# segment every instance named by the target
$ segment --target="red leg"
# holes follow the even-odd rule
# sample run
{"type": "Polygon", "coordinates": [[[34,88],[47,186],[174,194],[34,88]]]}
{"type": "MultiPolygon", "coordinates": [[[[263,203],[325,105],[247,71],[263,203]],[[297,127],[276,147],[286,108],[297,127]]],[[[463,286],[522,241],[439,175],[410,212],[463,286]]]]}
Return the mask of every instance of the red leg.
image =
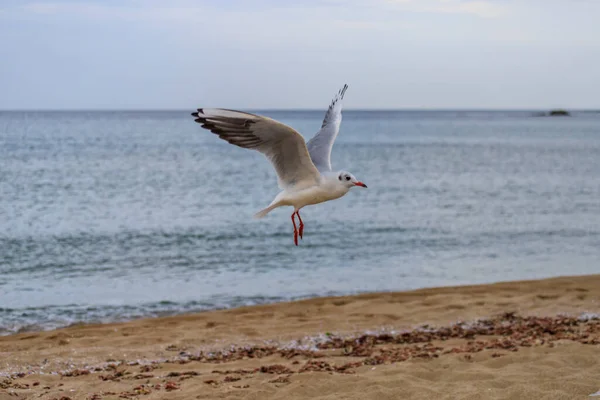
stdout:
{"type": "Polygon", "coordinates": [[[292,222],[293,222],[294,230],[294,242],[297,247],[298,245],[298,232],[295,221],[294,217],[296,213],[295,211],[291,216],[292,222]]]}
{"type": "Polygon", "coordinates": [[[304,225],[299,213],[299,211],[296,211],[296,215],[298,216],[299,222],[299,235],[302,240],[303,234],[304,225]]]}

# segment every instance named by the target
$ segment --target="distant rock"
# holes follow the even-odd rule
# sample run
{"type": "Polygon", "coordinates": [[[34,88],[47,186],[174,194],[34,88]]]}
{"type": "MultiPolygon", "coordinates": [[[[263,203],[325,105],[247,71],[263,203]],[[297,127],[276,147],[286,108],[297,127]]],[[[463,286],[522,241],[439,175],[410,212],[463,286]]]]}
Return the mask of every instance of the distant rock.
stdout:
{"type": "Polygon", "coordinates": [[[548,115],[551,116],[570,116],[570,114],[568,111],[561,109],[557,109],[555,110],[551,110],[548,115]]]}
{"type": "Polygon", "coordinates": [[[567,111],[562,109],[556,109],[548,112],[535,112],[531,115],[535,117],[558,116],[568,116],[572,115],[567,111]]]}

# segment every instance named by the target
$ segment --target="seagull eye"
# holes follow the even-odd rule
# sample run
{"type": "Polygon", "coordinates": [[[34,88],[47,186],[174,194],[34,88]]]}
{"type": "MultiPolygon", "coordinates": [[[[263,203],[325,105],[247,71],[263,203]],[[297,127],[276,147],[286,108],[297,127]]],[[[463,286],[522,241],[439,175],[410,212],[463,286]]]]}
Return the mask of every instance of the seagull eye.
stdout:
{"type": "Polygon", "coordinates": [[[346,181],[349,181],[351,178],[348,176],[346,176],[346,181]]]}

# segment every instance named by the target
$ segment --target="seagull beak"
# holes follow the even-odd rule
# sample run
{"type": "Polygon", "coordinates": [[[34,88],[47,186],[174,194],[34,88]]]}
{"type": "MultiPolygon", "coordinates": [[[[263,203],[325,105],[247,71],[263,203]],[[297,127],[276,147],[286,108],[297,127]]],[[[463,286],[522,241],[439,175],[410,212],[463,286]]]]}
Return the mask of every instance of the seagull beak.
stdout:
{"type": "Polygon", "coordinates": [[[357,186],[358,186],[362,187],[367,188],[367,185],[359,181],[357,182],[355,182],[354,185],[357,186]]]}

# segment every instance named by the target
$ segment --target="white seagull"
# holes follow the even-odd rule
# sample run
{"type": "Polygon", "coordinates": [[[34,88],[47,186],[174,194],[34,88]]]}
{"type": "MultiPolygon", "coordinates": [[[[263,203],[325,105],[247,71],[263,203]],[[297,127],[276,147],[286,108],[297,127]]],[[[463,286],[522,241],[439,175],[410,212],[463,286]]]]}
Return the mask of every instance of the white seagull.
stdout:
{"type": "Polygon", "coordinates": [[[191,114],[202,127],[209,130],[228,142],[243,148],[256,150],[264,154],[272,164],[277,173],[279,186],[282,190],[267,207],[255,214],[255,218],[262,218],[275,208],[285,206],[294,206],[294,211],[291,217],[294,228],[294,243],[298,246],[298,236],[303,237],[304,225],[299,213],[303,207],[341,198],[354,186],[368,187],[347,171],[332,171],[330,157],[334,141],[338,134],[342,118],[342,100],[348,85],[344,85],[334,98],[326,113],[321,128],[313,138],[307,143],[297,131],[282,123],[267,117],[228,109],[201,109],[191,114]],[[298,217],[300,227],[296,226],[294,216],[298,217]]]}

